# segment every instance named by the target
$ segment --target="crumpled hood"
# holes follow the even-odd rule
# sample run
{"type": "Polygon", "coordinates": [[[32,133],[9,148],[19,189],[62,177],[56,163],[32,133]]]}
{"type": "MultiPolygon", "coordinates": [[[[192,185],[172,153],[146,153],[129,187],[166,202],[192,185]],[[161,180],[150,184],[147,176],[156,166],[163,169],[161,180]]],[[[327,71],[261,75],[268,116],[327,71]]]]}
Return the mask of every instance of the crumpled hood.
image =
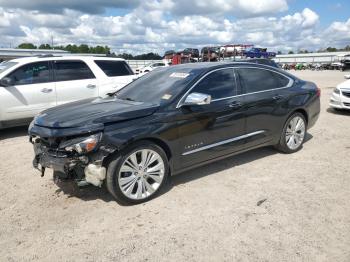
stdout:
{"type": "Polygon", "coordinates": [[[153,114],[158,109],[159,105],[148,103],[120,100],[113,97],[109,98],[97,98],[87,99],[62,105],[44,111],[34,118],[34,125],[51,128],[70,128],[88,126],[94,126],[109,123],[113,123],[126,120],[129,120],[153,114]]]}

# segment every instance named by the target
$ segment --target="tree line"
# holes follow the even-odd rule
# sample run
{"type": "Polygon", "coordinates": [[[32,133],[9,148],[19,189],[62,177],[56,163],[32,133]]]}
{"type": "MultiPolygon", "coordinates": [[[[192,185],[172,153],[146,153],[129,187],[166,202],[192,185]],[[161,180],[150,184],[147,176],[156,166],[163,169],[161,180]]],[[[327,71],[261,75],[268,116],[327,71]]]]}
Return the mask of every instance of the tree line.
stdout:
{"type": "MultiPolygon", "coordinates": [[[[22,43],[16,48],[27,49],[50,49],[63,50],[68,51],[72,53],[83,53],[100,54],[104,54],[126,59],[127,60],[159,60],[163,58],[160,55],[152,52],[138,55],[133,55],[129,53],[116,54],[111,52],[110,48],[107,46],[99,46],[101,45],[93,46],[89,46],[85,44],[77,45],[73,44],[69,44],[65,46],[55,46],[53,47],[48,44],[42,44],[38,46],[31,43],[22,43]]],[[[310,51],[306,49],[300,49],[295,53],[312,53],[331,52],[346,51],[350,51],[350,45],[345,46],[347,47],[342,48],[328,47],[324,49],[320,49],[316,51],[310,51]]],[[[294,54],[294,51],[289,51],[288,54],[294,54]]],[[[282,51],[278,51],[277,54],[283,54],[282,51]]]]}
{"type": "Polygon", "coordinates": [[[16,48],[23,49],[45,49],[47,50],[51,49],[62,50],[67,51],[73,53],[78,53],[104,54],[121,58],[128,60],[159,60],[163,57],[156,53],[151,53],[153,52],[138,55],[134,55],[127,53],[118,54],[112,53],[108,46],[99,46],[101,45],[93,46],[89,46],[85,44],[77,45],[73,44],[69,44],[65,46],[56,46],[52,47],[51,45],[47,44],[42,44],[38,46],[31,43],[22,43],[16,48]]]}

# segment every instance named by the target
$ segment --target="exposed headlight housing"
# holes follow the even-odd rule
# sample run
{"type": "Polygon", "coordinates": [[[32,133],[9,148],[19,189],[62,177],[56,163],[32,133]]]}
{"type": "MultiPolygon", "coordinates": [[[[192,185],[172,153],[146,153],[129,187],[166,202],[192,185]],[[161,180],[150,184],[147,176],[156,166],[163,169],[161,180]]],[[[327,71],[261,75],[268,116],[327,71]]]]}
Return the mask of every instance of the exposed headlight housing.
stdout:
{"type": "Polygon", "coordinates": [[[334,90],[335,95],[336,94],[340,94],[340,90],[336,87],[334,90]]]}
{"type": "Polygon", "coordinates": [[[85,137],[80,137],[65,141],[60,144],[59,148],[70,152],[75,151],[79,154],[89,153],[90,152],[97,148],[102,136],[102,133],[98,133],[85,137]]]}

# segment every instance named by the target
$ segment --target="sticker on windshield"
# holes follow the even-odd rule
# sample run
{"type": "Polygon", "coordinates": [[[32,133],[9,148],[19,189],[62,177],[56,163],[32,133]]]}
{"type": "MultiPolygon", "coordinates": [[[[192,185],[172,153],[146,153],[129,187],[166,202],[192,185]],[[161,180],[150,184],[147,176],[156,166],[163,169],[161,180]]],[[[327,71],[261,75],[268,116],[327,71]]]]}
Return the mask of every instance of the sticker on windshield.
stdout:
{"type": "Polygon", "coordinates": [[[166,95],[163,95],[162,99],[167,100],[168,100],[173,96],[169,94],[164,94],[166,95]]]}
{"type": "Polygon", "coordinates": [[[175,72],[171,74],[170,77],[179,78],[185,78],[190,75],[187,73],[175,72]]]}

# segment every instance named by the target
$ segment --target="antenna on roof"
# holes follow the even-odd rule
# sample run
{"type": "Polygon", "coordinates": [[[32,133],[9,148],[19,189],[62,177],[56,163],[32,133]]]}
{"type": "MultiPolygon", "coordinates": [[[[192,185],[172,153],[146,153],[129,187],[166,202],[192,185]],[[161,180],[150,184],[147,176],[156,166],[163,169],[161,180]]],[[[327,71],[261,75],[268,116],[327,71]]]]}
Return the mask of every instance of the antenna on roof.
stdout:
{"type": "Polygon", "coordinates": [[[51,35],[51,46],[54,51],[54,46],[53,35],[51,35]]]}

